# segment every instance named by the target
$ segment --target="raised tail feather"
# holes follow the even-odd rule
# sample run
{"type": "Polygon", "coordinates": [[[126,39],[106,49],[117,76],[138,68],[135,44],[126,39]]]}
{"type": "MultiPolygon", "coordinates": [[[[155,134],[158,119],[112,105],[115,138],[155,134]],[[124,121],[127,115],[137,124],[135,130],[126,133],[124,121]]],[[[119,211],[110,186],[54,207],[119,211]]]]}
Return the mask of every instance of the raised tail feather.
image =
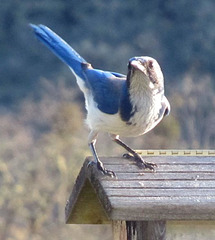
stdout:
{"type": "Polygon", "coordinates": [[[82,70],[83,64],[87,64],[86,60],[83,58],[70,46],[60,37],[50,29],[47,27],[43,25],[38,25],[30,24],[37,38],[43,43],[58,57],[71,68],[74,72],[76,74],[81,77],[82,77],[82,70]]]}

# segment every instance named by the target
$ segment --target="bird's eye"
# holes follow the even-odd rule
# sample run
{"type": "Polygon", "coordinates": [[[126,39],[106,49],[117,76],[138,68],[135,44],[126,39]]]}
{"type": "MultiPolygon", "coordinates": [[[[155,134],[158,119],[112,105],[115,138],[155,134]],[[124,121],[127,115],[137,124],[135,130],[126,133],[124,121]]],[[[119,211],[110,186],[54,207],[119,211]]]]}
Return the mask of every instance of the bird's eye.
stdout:
{"type": "Polygon", "coordinates": [[[148,66],[151,70],[152,69],[154,64],[153,65],[153,61],[149,61],[148,66]]]}

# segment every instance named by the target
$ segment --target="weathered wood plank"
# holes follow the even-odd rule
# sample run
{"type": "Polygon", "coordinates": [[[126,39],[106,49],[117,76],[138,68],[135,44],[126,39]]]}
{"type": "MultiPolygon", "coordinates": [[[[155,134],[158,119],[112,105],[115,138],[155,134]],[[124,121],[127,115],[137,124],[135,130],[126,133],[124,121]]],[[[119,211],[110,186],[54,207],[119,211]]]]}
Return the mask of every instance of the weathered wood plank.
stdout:
{"type": "Polygon", "coordinates": [[[126,221],[113,221],[112,224],[113,236],[113,240],[128,240],[126,226],[126,221]]]}
{"type": "Polygon", "coordinates": [[[137,224],[136,229],[137,240],[165,240],[166,238],[166,221],[139,221],[135,223],[137,224]]]}
{"type": "MultiPolygon", "coordinates": [[[[215,173],[215,164],[213,165],[208,165],[210,164],[205,165],[195,164],[197,165],[192,164],[194,165],[177,164],[177,165],[164,164],[160,165],[158,163],[156,169],[155,167],[155,172],[159,172],[157,173],[164,172],[168,172],[172,173],[181,172],[185,173],[194,172],[200,172],[215,173]]],[[[154,172],[147,169],[142,169],[138,168],[135,164],[113,165],[108,165],[104,164],[105,167],[112,170],[117,174],[118,173],[142,173],[149,172],[153,173],[154,172]]],[[[152,162],[156,163],[155,161],[152,162]]]]}
{"type": "MultiPolygon", "coordinates": [[[[138,168],[136,165],[129,160],[121,158],[101,158],[105,166],[115,172],[118,178],[114,179],[103,175],[97,169],[95,165],[89,164],[90,158],[87,159],[83,167],[79,176],[82,180],[77,182],[69,202],[68,219],[71,219],[77,202],[81,193],[80,188],[84,190],[87,180],[92,188],[89,192],[94,192],[97,197],[96,203],[100,209],[104,209],[106,217],[103,221],[116,220],[138,221],[161,220],[215,220],[215,156],[207,157],[200,156],[188,157],[170,156],[148,157],[144,158],[150,162],[155,162],[158,166],[154,172],[138,168]]],[[[87,209],[95,209],[96,205],[91,204],[87,209]]],[[[86,198],[85,204],[90,202],[84,194],[86,198]]],[[[80,206],[79,209],[85,209],[80,206]]],[[[82,213],[84,217],[88,216],[82,213]]],[[[96,215],[97,221],[100,221],[96,215]]]]}
{"type": "Polygon", "coordinates": [[[119,181],[113,180],[107,180],[102,181],[102,186],[105,188],[110,188],[108,187],[115,188],[122,188],[133,189],[138,188],[136,189],[145,188],[158,188],[156,189],[163,188],[168,188],[166,189],[172,188],[176,189],[185,188],[194,188],[197,190],[203,188],[207,189],[210,188],[215,188],[215,181],[213,180],[209,180],[205,181],[201,180],[185,181],[187,180],[181,181],[178,180],[166,181],[149,180],[151,179],[147,180],[132,181],[126,180],[117,180],[119,181]]]}
{"type": "Polygon", "coordinates": [[[148,179],[153,180],[158,180],[162,181],[167,180],[196,180],[194,179],[201,180],[215,180],[215,173],[209,173],[201,172],[197,173],[189,172],[183,173],[185,172],[177,172],[177,175],[176,173],[166,172],[165,173],[161,172],[153,172],[133,173],[122,173],[118,172],[117,175],[118,180],[136,180],[134,181],[140,180],[144,180],[148,179]]]}
{"type": "Polygon", "coordinates": [[[118,188],[116,189],[110,188],[105,190],[108,197],[135,197],[171,197],[189,197],[191,196],[197,198],[195,197],[208,196],[215,196],[215,188],[213,189],[203,189],[196,191],[196,189],[159,189],[159,191],[156,189],[128,189],[122,189],[118,188]]]}
{"type": "Polygon", "coordinates": [[[171,202],[170,199],[161,197],[162,198],[136,198],[134,203],[131,198],[112,198],[111,200],[113,203],[112,207],[113,209],[110,214],[110,218],[114,220],[121,220],[125,219],[133,221],[139,221],[146,220],[144,221],[157,220],[215,220],[215,207],[214,203],[215,199],[211,199],[205,198],[206,199],[198,198],[179,198],[171,197],[171,202]]]}
{"type": "MultiPolygon", "coordinates": [[[[186,164],[190,165],[195,164],[208,164],[212,165],[215,164],[215,156],[182,156],[184,157],[178,156],[145,156],[143,157],[145,161],[153,162],[161,164],[186,164]]],[[[120,157],[102,157],[100,158],[104,164],[111,165],[115,165],[132,164],[132,160],[131,159],[127,159],[120,157]]],[[[94,159],[91,157],[87,158],[91,161],[94,159]]]]}
{"type": "MultiPolygon", "coordinates": [[[[181,206],[190,205],[196,206],[199,205],[203,205],[210,206],[214,204],[215,198],[215,196],[170,196],[172,197],[166,196],[155,197],[151,196],[146,197],[144,196],[135,198],[135,204],[132,197],[124,196],[123,197],[119,196],[112,196],[108,198],[113,202],[112,207],[116,208],[127,207],[140,209],[144,209],[162,205],[162,206],[166,205],[167,201],[171,199],[169,202],[170,205],[168,205],[167,208],[171,205],[174,205],[181,204],[181,206]],[[130,204],[132,204],[133,203],[132,207],[130,204]],[[144,201],[144,206],[143,204],[144,201]]],[[[213,206],[213,209],[215,209],[215,206],[213,206]]]]}
{"type": "Polygon", "coordinates": [[[166,222],[164,221],[134,221],[114,221],[113,224],[113,232],[114,240],[165,240],[166,234],[166,222]]]}

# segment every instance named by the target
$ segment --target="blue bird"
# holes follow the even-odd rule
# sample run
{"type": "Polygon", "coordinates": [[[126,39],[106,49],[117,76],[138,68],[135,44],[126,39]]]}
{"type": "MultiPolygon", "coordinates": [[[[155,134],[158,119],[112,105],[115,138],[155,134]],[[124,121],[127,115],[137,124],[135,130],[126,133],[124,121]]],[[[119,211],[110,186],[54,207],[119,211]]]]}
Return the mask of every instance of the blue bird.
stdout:
{"type": "Polygon", "coordinates": [[[93,155],[98,169],[104,174],[115,178],[115,172],[105,169],[97,154],[95,146],[97,137],[99,132],[108,132],[112,140],[121,146],[129,152],[133,159],[140,168],[147,168],[153,170],[156,164],[147,162],[136,152],[120,140],[119,136],[128,137],[135,137],[144,134],[152,129],[161,121],[163,117],[169,114],[170,110],[170,105],[164,94],[164,80],[162,72],[159,65],[155,59],[146,56],[134,57],[129,60],[128,65],[128,70],[127,75],[95,69],[70,46],[49,28],[43,25],[31,25],[37,38],[42,42],[58,57],[67,64],[75,76],[78,84],[85,97],[85,104],[87,111],[87,117],[86,121],[91,131],[88,138],[88,143],[93,155]]]}

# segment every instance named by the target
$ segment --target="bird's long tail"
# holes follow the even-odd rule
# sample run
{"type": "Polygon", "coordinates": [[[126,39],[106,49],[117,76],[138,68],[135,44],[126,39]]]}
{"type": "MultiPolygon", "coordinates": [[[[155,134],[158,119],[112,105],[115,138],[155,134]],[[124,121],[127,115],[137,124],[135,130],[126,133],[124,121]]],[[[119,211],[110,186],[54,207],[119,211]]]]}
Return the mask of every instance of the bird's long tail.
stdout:
{"type": "Polygon", "coordinates": [[[85,59],[83,58],[70,46],[60,37],[50,29],[44,25],[40,25],[36,26],[37,25],[30,24],[31,28],[32,27],[37,38],[42,42],[57,56],[72,69],[75,73],[75,74],[80,75],[82,72],[82,64],[87,63],[85,59]]]}

